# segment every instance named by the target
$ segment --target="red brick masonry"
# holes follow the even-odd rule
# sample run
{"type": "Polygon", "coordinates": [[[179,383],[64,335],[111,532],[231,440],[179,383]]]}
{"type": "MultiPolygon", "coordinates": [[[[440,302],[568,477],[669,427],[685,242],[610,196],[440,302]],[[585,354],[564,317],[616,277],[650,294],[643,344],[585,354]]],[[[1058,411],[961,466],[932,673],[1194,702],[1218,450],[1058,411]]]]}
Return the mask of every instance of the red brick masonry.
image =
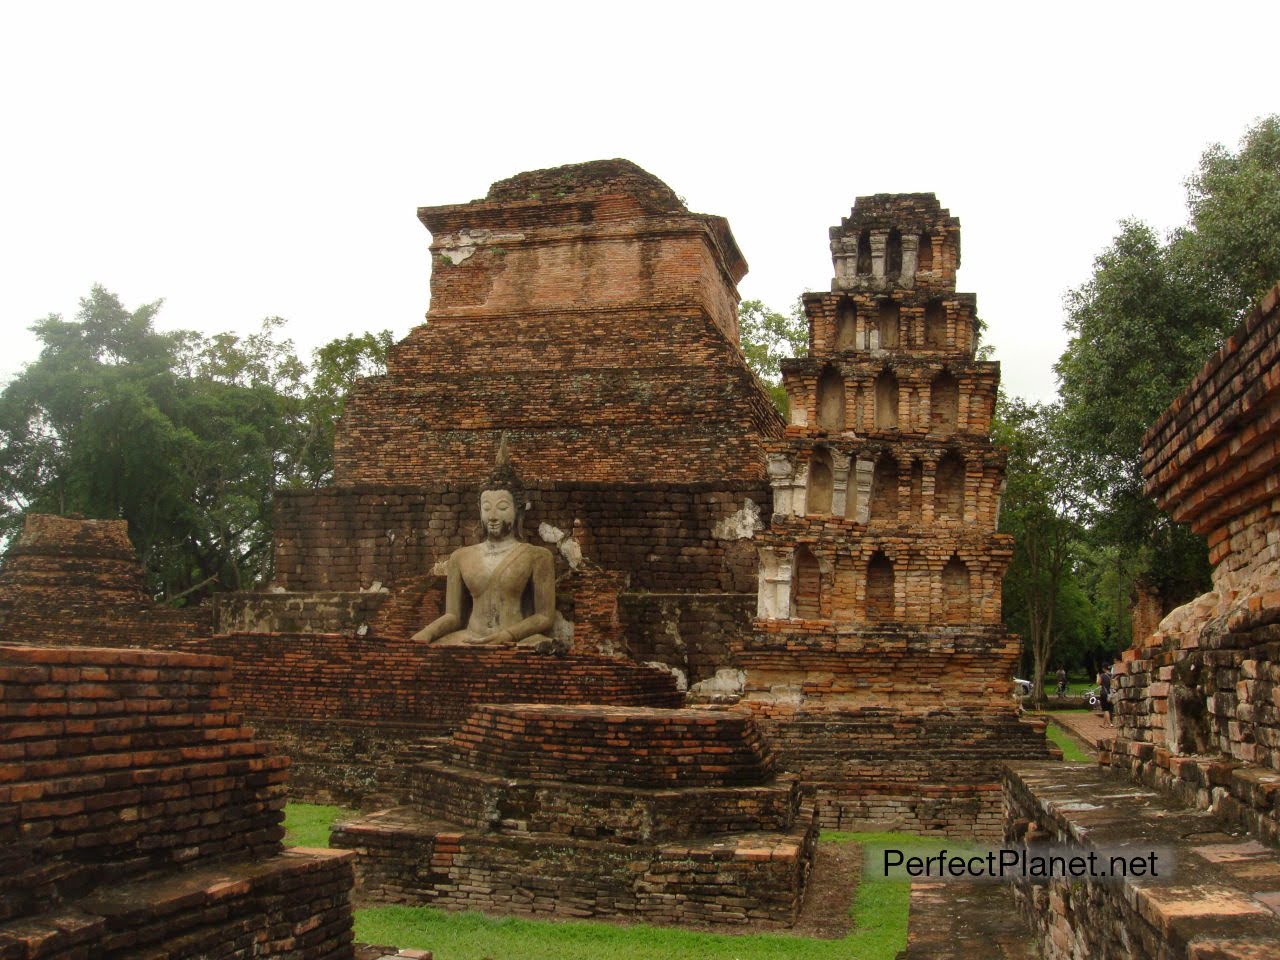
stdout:
{"type": "Polygon", "coordinates": [[[77,647],[37,648],[0,644],[0,917],[0,958],[57,959],[227,956],[252,948],[255,956],[318,960],[345,960],[351,956],[350,857],[338,852],[281,852],[287,759],[269,753],[228,709],[229,661],[204,655],[77,647]]]}

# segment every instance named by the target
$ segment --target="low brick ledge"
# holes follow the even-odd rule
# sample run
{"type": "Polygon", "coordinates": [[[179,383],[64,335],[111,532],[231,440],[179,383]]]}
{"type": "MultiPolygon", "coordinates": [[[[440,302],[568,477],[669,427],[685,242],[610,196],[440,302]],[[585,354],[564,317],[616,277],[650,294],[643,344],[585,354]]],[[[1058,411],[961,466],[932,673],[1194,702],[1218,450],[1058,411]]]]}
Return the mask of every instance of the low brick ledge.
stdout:
{"type": "Polygon", "coordinates": [[[596,839],[575,839],[553,834],[495,834],[425,816],[413,807],[401,807],[333,825],[330,842],[357,851],[357,902],[423,904],[446,908],[569,918],[610,917],[656,924],[755,924],[767,927],[792,927],[798,917],[817,844],[816,810],[804,806],[790,831],[723,834],[677,842],[624,845],[596,839]]]}
{"type": "Polygon", "coordinates": [[[1039,928],[1046,959],[1143,960],[1272,960],[1280,955],[1280,853],[1236,831],[1208,811],[1186,806],[1089,763],[1010,763],[1005,770],[1006,843],[1016,843],[1023,837],[1090,848],[1127,847],[1139,852],[1162,846],[1174,851],[1176,872],[1171,881],[1144,879],[1056,881],[1046,885],[1014,884],[1024,917],[1039,928]]]}
{"type": "Polygon", "coordinates": [[[262,903],[279,908],[282,888],[308,887],[300,901],[306,902],[321,893],[327,877],[346,876],[336,885],[343,893],[331,898],[334,913],[327,931],[310,910],[280,940],[293,940],[297,957],[351,957],[351,909],[346,896],[355,855],[352,851],[294,847],[260,861],[217,864],[105,887],[56,910],[0,924],[0,960],[40,960],[44,958],[80,957],[106,958],[142,956],[146,948],[157,951],[146,956],[171,956],[164,950],[170,941],[206,932],[203,921],[214,918],[217,924],[231,926],[262,910],[262,903]]]}
{"type": "Polygon", "coordinates": [[[660,860],[688,860],[698,862],[746,861],[757,862],[798,860],[802,855],[809,823],[815,818],[813,808],[803,807],[796,819],[796,825],[789,831],[716,836],[693,842],[639,844],[623,844],[591,838],[568,838],[561,834],[524,832],[508,834],[465,828],[451,822],[424,816],[410,806],[375,812],[360,819],[335,823],[331,832],[335,840],[399,836],[435,839],[440,844],[455,846],[468,839],[489,843],[511,842],[529,846],[576,847],[627,856],[637,856],[647,851],[660,860]]]}

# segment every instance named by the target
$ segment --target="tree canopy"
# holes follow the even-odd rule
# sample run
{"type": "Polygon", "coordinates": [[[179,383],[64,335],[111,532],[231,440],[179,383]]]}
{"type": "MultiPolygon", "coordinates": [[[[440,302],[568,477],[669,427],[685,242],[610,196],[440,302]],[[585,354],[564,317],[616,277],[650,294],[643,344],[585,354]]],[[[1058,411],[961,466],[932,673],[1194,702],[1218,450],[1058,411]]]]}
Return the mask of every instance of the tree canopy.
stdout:
{"type": "Polygon", "coordinates": [[[332,474],[333,423],[354,377],[381,369],[392,337],[388,331],[336,340],[316,351],[310,366],[299,359],[291,341],[280,337],[283,321],[270,317],[247,338],[225,333],[206,337],[191,331],[161,332],[154,325],[160,302],[129,310],[112,294],[98,285],[83,299],[74,321],[53,314],[32,326],[41,344],[41,355],[0,392],[0,536],[12,536],[28,511],[126,519],[154,591],[162,597],[248,587],[270,574],[271,498],[279,487],[322,485],[332,474]]]}
{"type": "Polygon", "coordinates": [[[759,300],[744,300],[739,307],[739,328],[740,342],[747,364],[766,386],[777,408],[785,416],[788,411],[787,395],[781,384],[781,361],[787,358],[800,356],[808,351],[808,323],[801,300],[797,299],[788,315],[770,309],[759,300]]]}
{"type": "Polygon", "coordinates": [[[1144,493],[1139,469],[1142,434],[1184,388],[1259,295],[1280,279],[1280,116],[1263,119],[1245,135],[1236,153],[1219,144],[1204,152],[1197,171],[1186,181],[1189,221],[1164,239],[1143,222],[1125,221],[1113,242],[1095,261],[1092,278],[1066,296],[1067,328],[1072,338],[1056,366],[1064,416],[1091,509],[1090,534],[1098,548],[1138,559],[1129,576],[1149,579],[1169,607],[1204,590],[1209,568],[1203,542],[1164,516],[1144,493]]]}

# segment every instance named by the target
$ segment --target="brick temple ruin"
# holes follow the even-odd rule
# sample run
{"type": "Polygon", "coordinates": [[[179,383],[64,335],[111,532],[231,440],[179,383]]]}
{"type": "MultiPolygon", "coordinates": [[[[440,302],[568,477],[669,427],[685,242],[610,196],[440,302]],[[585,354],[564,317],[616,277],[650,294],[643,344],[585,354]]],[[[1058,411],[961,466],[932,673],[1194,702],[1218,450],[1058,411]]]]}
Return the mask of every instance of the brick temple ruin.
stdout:
{"type": "Polygon", "coordinates": [[[19,779],[1,783],[0,957],[141,956],[145,940],[180,956],[220,955],[251,941],[262,956],[348,958],[352,877],[362,898],[525,913],[785,927],[796,921],[812,866],[816,828],[890,827],[969,839],[1171,849],[1179,872],[1172,883],[1121,882],[913,889],[910,957],[1180,958],[1250,960],[1280,956],[1280,672],[1280,499],[1274,478],[1280,450],[1280,288],[1268,295],[1145,437],[1148,492],[1210,541],[1214,588],[1137,640],[1118,669],[1115,735],[1094,765],[1052,760],[1038,725],[1018,719],[1008,684],[1018,645],[1000,625],[999,586],[1012,544],[995,531],[1006,460],[987,438],[1000,368],[974,356],[979,326],[974,296],[956,292],[960,224],[930,193],[863,197],[831,232],[831,291],[805,295],[810,354],[783,367],[791,414],[779,417],[737,348],[736,285],[747,267],[724,220],[692,212],[659,180],[621,160],[518,174],[474,201],[419,211],[432,236],[432,301],[428,321],[394,348],[387,374],[360,383],[338,428],[334,485],[278,499],[275,589],[220,597],[208,610],[157,610],[148,603],[121,524],[32,516],[0,572],[1,644],[0,745],[19,779]],[[441,612],[444,558],[474,538],[475,496],[504,436],[530,495],[525,535],[555,551],[559,657],[514,650],[423,647],[407,638],[441,612]],[[262,737],[290,756],[293,796],[356,803],[365,812],[333,833],[359,856],[279,850],[285,761],[262,737]]]}
{"type": "Polygon", "coordinates": [[[929,194],[865,198],[831,235],[836,274],[831,294],[807,295],[811,356],[787,364],[788,425],[744,362],[738,342],[736,286],[747,266],[724,219],[690,212],[665,184],[624,160],[521,174],[495,184],[483,199],[418,211],[432,235],[432,301],[426,322],[393,348],[386,373],[357,385],[336,432],[334,485],[319,491],[282,491],[276,505],[275,583],[270,591],[219,596],[209,610],[179,612],[150,609],[120,525],[33,517],[0,574],[0,622],[26,642],[156,646],[230,658],[229,703],[292,757],[291,795],[381,809],[335,833],[359,849],[361,895],[389,900],[676,921],[794,923],[812,864],[816,827],[886,826],[972,837],[998,833],[998,757],[1047,755],[1040,728],[1018,721],[1007,688],[1017,643],[999,627],[998,587],[1010,544],[993,532],[1004,460],[987,438],[999,365],[977,361],[975,298],[955,292],[960,226],[929,194]],[[427,648],[407,638],[442,610],[442,559],[473,539],[474,497],[500,445],[518,467],[528,491],[527,532],[556,550],[557,637],[572,647],[562,658],[511,650],[427,648]],[[540,887],[521,866],[532,859],[545,867],[540,887]],[[77,586],[53,604],[58,581],[77,586]]]}

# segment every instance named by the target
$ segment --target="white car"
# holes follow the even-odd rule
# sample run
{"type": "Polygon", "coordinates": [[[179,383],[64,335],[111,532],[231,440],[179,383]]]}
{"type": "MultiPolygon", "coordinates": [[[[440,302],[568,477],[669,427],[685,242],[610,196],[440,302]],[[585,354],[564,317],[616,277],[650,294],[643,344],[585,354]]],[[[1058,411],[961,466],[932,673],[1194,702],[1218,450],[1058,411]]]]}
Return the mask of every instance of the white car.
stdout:
{"type": "Polygon", "coordinates": [[[1014,678],[1013,682],[1019,695],[1024,697],[1031,695],[1033,688],[1033,683],[1029,680],[1014,678]]]}

